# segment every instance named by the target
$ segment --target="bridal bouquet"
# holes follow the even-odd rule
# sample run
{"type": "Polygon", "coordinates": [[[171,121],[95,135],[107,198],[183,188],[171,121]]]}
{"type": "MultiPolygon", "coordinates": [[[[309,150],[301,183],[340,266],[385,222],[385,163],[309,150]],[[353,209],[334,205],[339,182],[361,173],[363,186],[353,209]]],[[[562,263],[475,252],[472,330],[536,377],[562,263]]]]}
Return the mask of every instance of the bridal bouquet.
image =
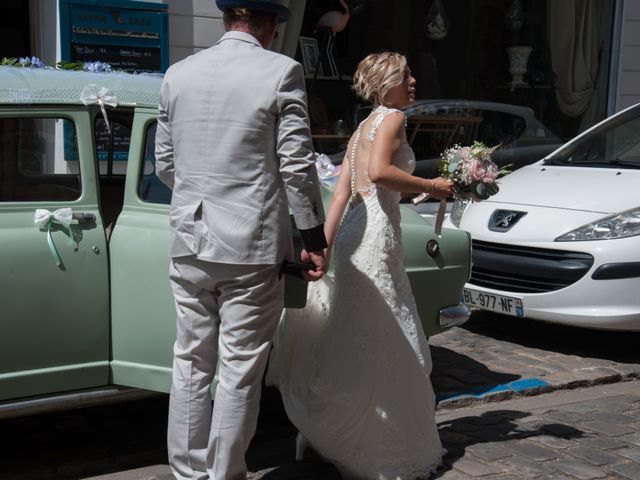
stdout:
{"type": "Polygon", "coordinates": [[[481,142],[476,141],[470,146],[461,147],[457,145],[445,150],[442,155],[442,161],[440,167],[440,172],[442,176],[454,182],[453,196],[457,201],[478,201],[485,200],[499,191],[497,179],[510,172],[507,167],[500,168],[491,160],[491,156],[498,146],[488,147],[481,142]]]}
{"type": "MultiPolygon", "coordinates": [[[[500,176],[509,173],[508,166],[500,168],[491,160],[491,156],[498,147],[487,147],[484,143],[476,141],[470,146],[455,145],[442,153],[442,160],[439,166],[439,170],[442,177],[454,182],[453,193],[454,199],[461,202],[485,200],[499,191],[497,180],[500,176]]],[[[440,235],[446,209],[446,200],[441,198],[436,220],[434,232],[440,235]]],[[[415,205],[428,198],[429,194],[423,193],[412,200],[415,205]]]]}
{"type": "MultiPolygon", "coordinates": [[[[442,160],[439,166],[439,171],[442,177],[454,182],[453,195],[456,201],[478,201],[485,200],[499,191],[497,179],[510,171],[505,167],[500,168],[491,160],[491,156],[498,146],[488,147],[482,142],[476,141],[470,146],[455,145],[442,153],[442,160]]],[[[415,204],[427,198],[429,194],[423,194],[413,199],[415,204]]]]}

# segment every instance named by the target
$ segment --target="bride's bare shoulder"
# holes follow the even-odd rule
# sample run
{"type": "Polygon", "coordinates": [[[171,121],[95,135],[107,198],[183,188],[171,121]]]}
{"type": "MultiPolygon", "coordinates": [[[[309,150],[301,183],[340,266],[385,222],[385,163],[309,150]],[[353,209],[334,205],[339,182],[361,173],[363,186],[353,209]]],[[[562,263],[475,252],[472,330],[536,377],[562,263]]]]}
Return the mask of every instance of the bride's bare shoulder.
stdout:
{"type": "Polygon", "coordinates": [[[401,136],[405,129],[406,125],[406,116],[403,112],[399,111],[393,111],[386,114],[378,129],[381,134],[385,136],[401,136]]]}

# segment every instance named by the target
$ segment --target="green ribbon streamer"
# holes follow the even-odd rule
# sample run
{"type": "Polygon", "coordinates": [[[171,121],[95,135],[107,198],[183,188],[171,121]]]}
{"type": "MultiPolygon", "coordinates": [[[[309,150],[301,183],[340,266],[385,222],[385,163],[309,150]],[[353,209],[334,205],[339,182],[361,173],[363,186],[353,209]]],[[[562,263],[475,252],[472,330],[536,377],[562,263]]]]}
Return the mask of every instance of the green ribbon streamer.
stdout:
{"type": "MultiPolygon", "coordinates": [[[[58,268],[62,267],[62,261],[58,251],[53,240],[51,230],[55,223],[56,223],[54,217],[52,216],[49,221],[47,225],[47,240],[50,252],[58,268]]],[[[67,234],[71,241],[74,248],[78,248],[73,236],[70,226],[67,230],[67,234]]]]}

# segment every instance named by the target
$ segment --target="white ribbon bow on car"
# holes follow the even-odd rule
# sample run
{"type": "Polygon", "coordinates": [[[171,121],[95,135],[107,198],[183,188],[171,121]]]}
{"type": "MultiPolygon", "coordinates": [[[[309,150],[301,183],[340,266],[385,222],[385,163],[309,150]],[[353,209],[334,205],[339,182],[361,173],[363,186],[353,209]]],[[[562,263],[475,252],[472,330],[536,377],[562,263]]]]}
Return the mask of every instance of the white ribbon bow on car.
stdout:
{"type": "Polygon", "coordinates": [[[54,211],[53,213],[46,209],[36,209],[34,216],[34,221],[37,227],[41,230],[47,229],[47,239],[50,251],[57,266],[61,268],[62,262],[53,240],[50,229],[56,224],[62,226],[66,231],[75,248],[76,245],[71,228],[71,224],[73,220],[73,213],[71,208],[61,208],[54,211]]]}
{"type": "Polygon", "coordinates": [[[111,90],[105,87],[100,87],[94,84],[90,84],[85,86],[80,95],[80,99],[84,105],[99,104],[108,132],[111,133],[111,130],[106,111],[105,105],[112,107],[116,107],[118,103],[117,97],[113,94],[111,90]]]}

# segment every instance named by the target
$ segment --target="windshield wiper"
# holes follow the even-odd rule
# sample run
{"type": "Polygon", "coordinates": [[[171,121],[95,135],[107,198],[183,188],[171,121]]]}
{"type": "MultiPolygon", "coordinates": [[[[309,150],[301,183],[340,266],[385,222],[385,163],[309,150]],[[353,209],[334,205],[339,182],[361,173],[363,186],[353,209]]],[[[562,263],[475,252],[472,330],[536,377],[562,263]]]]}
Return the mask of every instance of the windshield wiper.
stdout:
{"type": "Polygon", "coordinates": [[[549,158],[544,161],[544,165],[550,165],[565,166],[572,165],[572,163],[567,161],[566,159],[556,158],[549,158]]]}
{"type": "Polygon", "coordinates": [[[640,168],[640,157],[631,157],[639,160],[633,161],[629,160],[615,159],[611,162],[616,165],[621,166],[640,168]]]}
{"type": "Polygon", "coordinates": [[[590,166],[599,165],[607,167],[609,166],[612,167],[635,168],[640,168],[640,162],[617,159],[611,159],[609,160],[598,160],[582,161],[572,162],[572,165],[579,166],[590,166]]]}

